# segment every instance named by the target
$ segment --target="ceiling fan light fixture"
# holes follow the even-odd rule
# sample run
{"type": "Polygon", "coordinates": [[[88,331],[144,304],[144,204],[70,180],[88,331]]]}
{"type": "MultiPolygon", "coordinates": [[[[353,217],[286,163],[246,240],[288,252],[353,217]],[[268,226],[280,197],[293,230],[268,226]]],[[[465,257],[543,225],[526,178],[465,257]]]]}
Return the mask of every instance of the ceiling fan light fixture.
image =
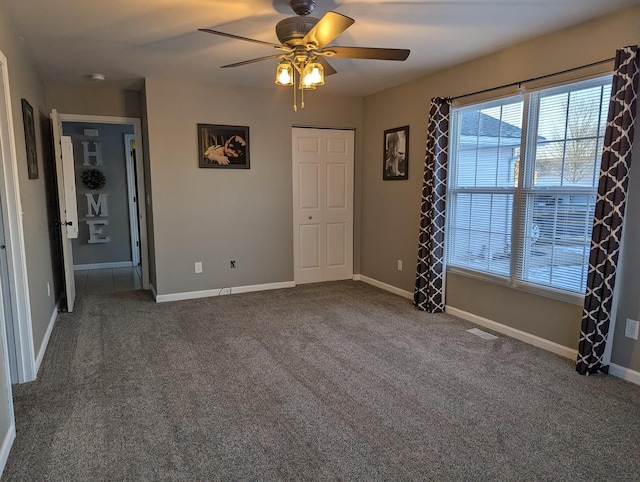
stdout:
{"type": "Polygon", "coordinates": [[[282,60],[277,66],[275,83],[278,85],[289,86],[293,85],[293,67],[287,60],[282,60]]]}
{"type": "Polygon", "coordinates": [[[300,106],[304,108],[304,90],[312,90],[325,83],[324,76],[338,73],[325,58],[367,59],[404,61],[411,51],[404,49],[360,47],[328,46],[354,23],[354,19],[333,11],[328,11],[320,18],[309,16],[316,6],[317,0],[289,0],[290,5],[296,16],[284,18],[277,22],[275,29],[279,44],[237,35],[226,32],[203,28],[198,30],[206,33],[263,45],[277,49],[279,53],[221,66],[221,68],[237,67],[266,60],[279,59],[275,81],[277,85],[292,86],[294,100],[293,107],[297,112],[297,95],[300,94],[300,106]]]}
{"type": "Polygon", "coordinates": [[[308,63],[305,67],[303,77],[309,76],[309,81],[314,85],[323,85],[325,81],[324,80],[324,68],[319,62],[313,61],[308,63]]]}
{"type": "Polygon", "coordinates": [[[299,89],[302,90],[314,90],[316,89],[316,85],[312,82],[311,73],[305,71],[300,77],[299,84],[299,89]]]}

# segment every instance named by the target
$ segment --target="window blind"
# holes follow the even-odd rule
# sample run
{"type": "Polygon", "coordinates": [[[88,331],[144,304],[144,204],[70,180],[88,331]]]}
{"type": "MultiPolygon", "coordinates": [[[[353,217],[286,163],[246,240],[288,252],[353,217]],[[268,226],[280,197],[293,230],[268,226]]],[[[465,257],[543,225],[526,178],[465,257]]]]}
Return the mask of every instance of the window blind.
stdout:
{"type": "Polygon", "coordinates": [[[521,235],[517,255],[517,279],[545,287],[583,294],[585,289],[594,208],[610,91],[610,79],[606,78],[532,92],[529,98],[530,109],[525,141],[528,160],[522,183],[523,208],[518,212],[521,235]]]}
{"type": "Polygon", "coordinates": [[[543,290],[556,290],[576,294],[584,294],[593,215],[610,91],[611,78],[607,77],[531,92],[525,94],[455,109],[452,113],[451,151],[448,187],[447,239],[447,265],[499,278],[515,286],[526,284],[536,286],[543,290]]]}

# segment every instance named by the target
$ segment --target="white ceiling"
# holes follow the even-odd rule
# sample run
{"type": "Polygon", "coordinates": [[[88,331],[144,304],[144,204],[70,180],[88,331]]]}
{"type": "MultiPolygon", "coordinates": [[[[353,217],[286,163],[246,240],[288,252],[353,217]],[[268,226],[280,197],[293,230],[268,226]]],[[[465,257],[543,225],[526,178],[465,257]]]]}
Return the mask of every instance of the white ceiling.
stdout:
{"type": "MultiPolygon", "coordinates": [[[[39,0],[1,0],[18,33],[30,50],[45,81],[77,84],[90,82],[89,74],[104,73],[109,83],[125,86],[141,85],[140,79],[147,77],[200,81],[241,86],[279,88],[273,83],[277,59],[229,69],[219,69],[222,65],[278,53],[266,46],[197,32],[197,28],[210,28],[277,44],[274,26],[280,19],[294,15],[287,0],[39,0]]],[[[627,5],[638,4],[640,0],[444,0],[405,1],[394,0],[319,0],[313,16],[319,17],[330,9],[355,19],[355,24],[334,41],[332,45],[367,47],[409,48],[412,52],[406,62],[368,60],[332,59],[331,63],[338,73],[330,77],[322,88],[329,92],[356,95],[367,95],[421,76],[425,73],[493,51],[515,42],[561,28],[627,5]]]]}

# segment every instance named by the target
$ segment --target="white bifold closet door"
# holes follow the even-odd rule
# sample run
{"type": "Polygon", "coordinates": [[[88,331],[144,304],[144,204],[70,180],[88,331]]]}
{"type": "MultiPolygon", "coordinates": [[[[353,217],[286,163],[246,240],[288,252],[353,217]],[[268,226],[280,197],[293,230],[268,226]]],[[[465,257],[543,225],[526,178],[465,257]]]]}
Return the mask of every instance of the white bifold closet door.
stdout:
{"type": "Polygon", "coordinates": [[[298,284],[347,279],[351,279],[353,275],[353,200],[354,168],[354,130],[345,130],[306,128],[293,128],[292,134],[293,166],[294,282],[298,284]]]}

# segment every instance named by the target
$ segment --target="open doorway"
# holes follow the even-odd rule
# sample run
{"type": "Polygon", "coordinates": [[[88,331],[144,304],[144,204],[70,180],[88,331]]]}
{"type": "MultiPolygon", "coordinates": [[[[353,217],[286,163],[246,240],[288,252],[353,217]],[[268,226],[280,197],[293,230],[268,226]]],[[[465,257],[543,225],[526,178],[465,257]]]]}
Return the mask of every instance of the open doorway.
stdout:
{"type": "Polygon", "coordinates": [[[76,294],[143,289],[149,288],[146,240],[146,216],[144,204],[140,205],[138,199],[144,199],[144,171],[141,152],[137,152],[136,145],[140,146],[140,119],[116,118],[97,116],[80,116],[59,114],[63,137],[70,137],[73,148],[73,167],[75,179],[78,237],[71,240],[75,290],[76,294]]]}

